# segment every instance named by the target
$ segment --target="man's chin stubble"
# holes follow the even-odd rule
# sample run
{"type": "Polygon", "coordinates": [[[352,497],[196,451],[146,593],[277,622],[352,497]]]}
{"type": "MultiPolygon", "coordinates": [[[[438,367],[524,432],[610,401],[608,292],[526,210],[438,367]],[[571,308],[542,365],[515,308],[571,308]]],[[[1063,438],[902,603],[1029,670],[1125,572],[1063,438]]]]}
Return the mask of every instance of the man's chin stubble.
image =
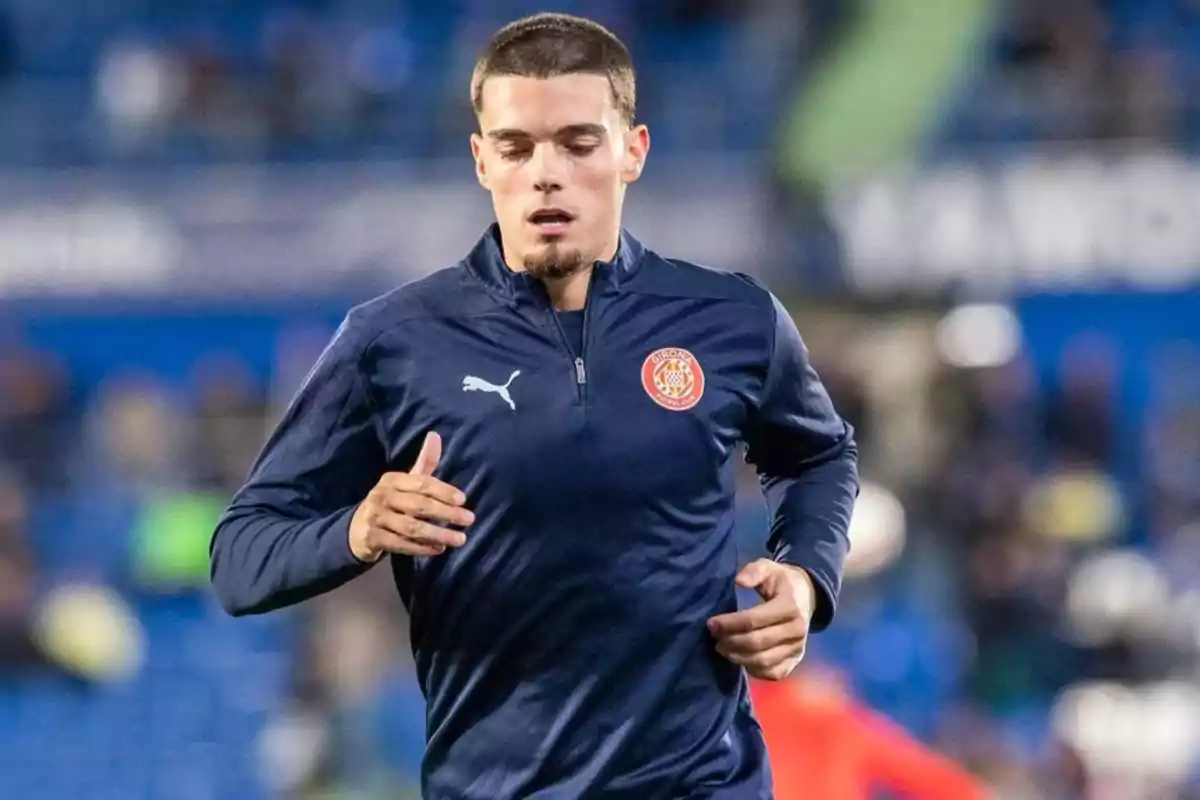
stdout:
{"type": "Polygon", "coordinates": [[[531,276],[540,280],[558,280],[571,276],[582,269],[585,262],[582,253],[578,250],[562,252],[556,246],[553,245],[541,254],[526,256],[523,267],[531,276]]]}

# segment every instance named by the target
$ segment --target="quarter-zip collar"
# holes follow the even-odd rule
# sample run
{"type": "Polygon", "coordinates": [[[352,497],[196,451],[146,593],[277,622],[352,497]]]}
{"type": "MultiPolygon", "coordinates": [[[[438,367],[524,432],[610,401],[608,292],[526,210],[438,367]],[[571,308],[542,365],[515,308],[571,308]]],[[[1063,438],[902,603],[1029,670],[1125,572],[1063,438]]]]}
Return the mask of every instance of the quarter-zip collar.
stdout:
{"type": "MultiPolygon", "coordinates": [[[[508,267],[504,259],[498,223],[492,223],[465,260],[466,268],[479,279],[511,299],[526,299],[538,296],[540,289],[538,280],[523,272],[517,272],[508,267]]],[[[644,246],[622,228],[617,252],[612,261],[597,261],[593,266],[592,280],[607,283],[618,288],[635,273],[644,255],[644,246]]]]}

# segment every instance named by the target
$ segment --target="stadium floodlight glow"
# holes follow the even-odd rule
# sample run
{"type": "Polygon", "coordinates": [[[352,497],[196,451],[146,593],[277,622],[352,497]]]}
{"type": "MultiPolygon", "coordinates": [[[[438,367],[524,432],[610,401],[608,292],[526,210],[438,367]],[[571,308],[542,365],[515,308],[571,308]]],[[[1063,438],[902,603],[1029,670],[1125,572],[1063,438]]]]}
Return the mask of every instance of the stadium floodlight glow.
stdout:
{"type": "Polygon", "coordinates": [[[1091,682],[1070,686],[1061,693],[1052,709],[1050,719],[1052,728],[1057,736],[1076,750],[1083,762],[1092,770],[1099,764],[1122,773],[1136,768],[1136,751],[1127,747],[1132,720],[1130,715],[1132,691],[1119,683],[1091,682]]]}
{"type": "Polygon", "coordinates": [[[845,573],[847,577],[862,577],[877,573],[894,562],[902,553],[906,540],[906,512],[899,498],[886,487],[864,480],[855,506],[849,530],[851,549],[846,562],[845,573]]]}
{"type": "Polygon", "coordinates": [[[91,680],[118,680],[132,677],[142,668],[146,657],[145,633],[134,612],[118,594],[106,587],[83,584],[65,584],[52,590],[42,602],[37,612],[36,637],[43,650],[51,655],[55,662],[91,680]]]}
{"type": "Polygon", "coordinates": [[[1177,780],[1187,777],[1200,752],[1200,690],[1191,682],[1172,680],[1153,684],[1142,689],[1138,714],[1142,721],[1140,738],[1148,768],[1155,774],[1177,780]]]}
{"type": "MultiPolygon", "coordinates": [[[[1093,776],[1114,776],[1137,783],[1145,788],[1170,786],[1185,778],[1200,751],[1200,691],[1189,682],[1165,681],[1137,688],[1109,682],[1080,683],[1069,687],[1060,695],[1051,712],[1051,725],[1057,736],[1075,749],[1093,776]]],[[[1162,796],[1151,791],[1137,796],[1162,796]]]]}
{"type": "Polygon", "coordinates": [[[1087,558],[1077,569],[1069,581],[1066,602],[1067,623],[1073,637],[1083,644],[1102,644],[1125,632],[1143,632],[1164,622],[1170,601],[1167,581],[1159,568],[1145,557],[1129,551],[1110,551],[1087,558]]]}
{"type": "Polygon", "coordinates": [[[1021,344],[1021,330],[1019,320],[1011,309],[999,304],[978,303],[962,305],[949,311],[937,325],[935,339],[939,355],[945,363],[958,368],[973,369],[1003,366],[1013,360],[1019,352],[1021,344]]]}

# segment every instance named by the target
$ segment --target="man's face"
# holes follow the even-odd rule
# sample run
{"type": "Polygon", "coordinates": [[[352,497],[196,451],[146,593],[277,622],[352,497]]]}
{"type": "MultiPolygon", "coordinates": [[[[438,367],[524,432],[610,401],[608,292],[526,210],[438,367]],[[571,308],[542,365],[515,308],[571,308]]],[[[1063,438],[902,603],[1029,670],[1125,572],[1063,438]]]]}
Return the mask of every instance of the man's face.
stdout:
{"type": "Polygon", "coordinates": [[[491,194],[508,264],[540,278],[562,278],[597,260],[611,259],[616,249],[625,186],[640,176],[650,144],[645,126],[628,129],[615,105],[608,80],[600,75],[574,74],[545,79],[511,76],[490,77],[483,83],[480,131],[471,140],[479,181],[491,194]]]}

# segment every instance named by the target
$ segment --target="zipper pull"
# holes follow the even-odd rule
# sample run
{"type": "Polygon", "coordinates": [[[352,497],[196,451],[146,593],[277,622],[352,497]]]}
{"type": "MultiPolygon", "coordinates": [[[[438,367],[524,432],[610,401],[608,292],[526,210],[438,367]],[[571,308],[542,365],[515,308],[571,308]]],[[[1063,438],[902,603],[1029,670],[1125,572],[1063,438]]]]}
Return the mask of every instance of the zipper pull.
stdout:
{"type": "Polygon", "coordinates": [[[575,367],[577,384],[582,385],[586,385],[586,374],[584,362],[582,358],[575,358],[575,367]]]}

